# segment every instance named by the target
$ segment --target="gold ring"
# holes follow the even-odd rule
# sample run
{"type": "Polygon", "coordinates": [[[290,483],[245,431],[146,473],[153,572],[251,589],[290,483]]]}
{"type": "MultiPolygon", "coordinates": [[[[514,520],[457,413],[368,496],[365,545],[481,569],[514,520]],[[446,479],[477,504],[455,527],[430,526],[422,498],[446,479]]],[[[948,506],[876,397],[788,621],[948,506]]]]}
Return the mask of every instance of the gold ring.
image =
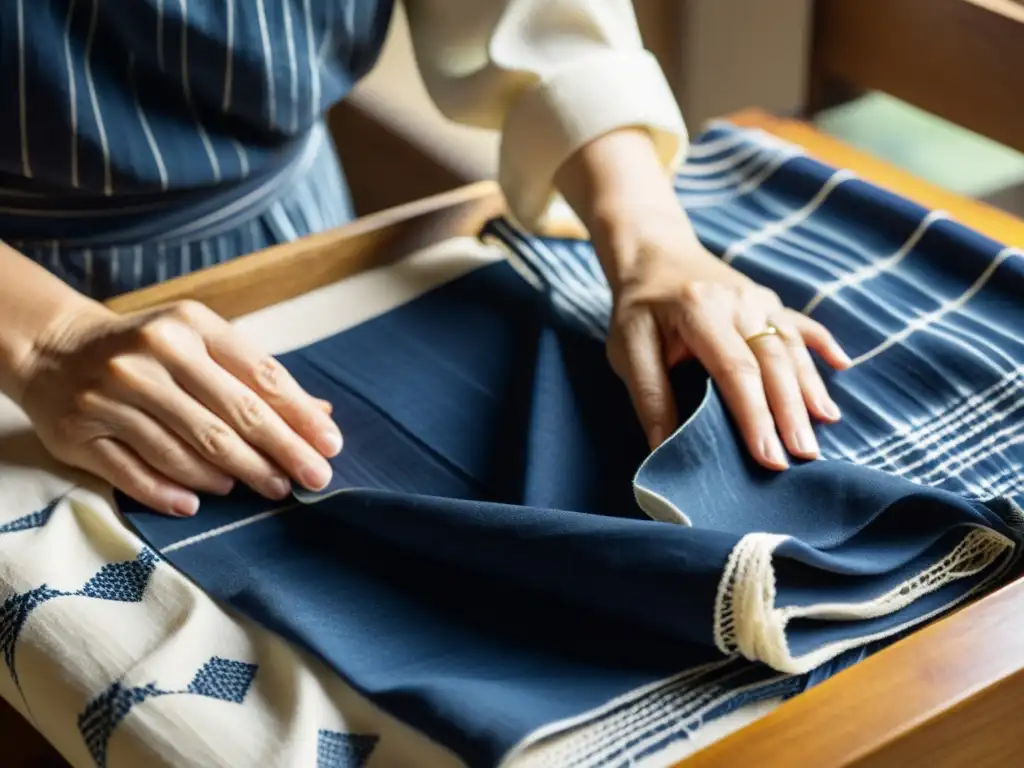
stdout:
{"type": "Polygon", "coordinates": [[[755,341],[765,337],[779,335],[780,333],[779,329],[774,324],[768,323],[763,329],[745,338],[745,342],[749,345],[755,341]]]}

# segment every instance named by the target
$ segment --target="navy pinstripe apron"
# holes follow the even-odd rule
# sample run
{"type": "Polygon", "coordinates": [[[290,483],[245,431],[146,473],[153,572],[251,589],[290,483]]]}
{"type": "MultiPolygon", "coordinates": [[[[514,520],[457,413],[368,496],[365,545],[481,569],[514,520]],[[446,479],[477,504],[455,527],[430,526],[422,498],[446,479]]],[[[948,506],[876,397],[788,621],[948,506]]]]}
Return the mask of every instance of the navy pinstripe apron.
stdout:
{"type": "Polygon", "coordinates": [[[381,0],[143,0],[127,4],[105,0],[9,0],[0,5],[0,239],[46,267],[80,291],[102,299],[343,223],[352,213],[345,183],[322,119],[323,111],[344,96],[376,60],[390,19],[392,2],[381,0]]]}

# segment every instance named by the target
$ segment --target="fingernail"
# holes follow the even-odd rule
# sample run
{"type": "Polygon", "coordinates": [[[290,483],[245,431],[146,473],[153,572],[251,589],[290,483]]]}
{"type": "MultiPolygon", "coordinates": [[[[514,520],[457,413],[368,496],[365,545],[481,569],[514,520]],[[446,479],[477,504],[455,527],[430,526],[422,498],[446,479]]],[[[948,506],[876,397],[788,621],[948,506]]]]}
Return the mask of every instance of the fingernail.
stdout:
{"type": "Polygon", "coordinates": [[[319,434],[317,441],[317,449],[324,455],[329,458],[336,456],[341,451],[343,440],[339,431],[335,430],[327,430],[319,434]]]}
{"type": "Polygon", "coordinates": [[[777,436],[773,436],[764,440],[762,444],[762,455],[769,464],[780,469],[784,469],[789,467],[789,462],[784,449],[777,436]]]}
{"type": "Polygon", "coordinates": [[[816,438],[810,429],[798,429],[793,436],[796,452],[802,457],[808,458],[817,457],[819,450],[818,444],[816,438]]]}
{"type": "Polygon", "coordinates": [[[214,494],[225,496],[229,494],[234,489],[235,481],[229,477],[225,476],[218,479],[212,490],[214,494]]]}
{"type": "Polygon", "coordinates": [[[841,419],[841,413],[837,405],[832,400],[825,400],[821,406],[821,411],[829,420],[838,421],[841,419]]]}
{"type": "Polygon", "coordinates": [[[310,490],[317,491],[321,490],[329,484],[332,475],[332,471],[328,463],[325,461],[321,463],[306,465],[300,468],[298,478],[303,485],[310,490]]]}
{"type": "Polygon", "coordinates": [[[847,353],[841,348],[837,348],[838,358],[843,368],[848,368],[853,365],[853,361],[847,353]]]}
{"type": "Polygon", "coordinates": [[[181,517],[192,517],[197,513],[199,506],[199,498],[193,494],[187,493],[177,493],[172,497],[170,507],[172,514],[181,517]]]}
{"type": "Polygon", "coordinates": [[[276,500],[280,500],[286,497],[291,492],[291,485],[287,478],[280,476],[274,476],[267,480],[265,486],[265,494],[270,498],[276,500]]]}

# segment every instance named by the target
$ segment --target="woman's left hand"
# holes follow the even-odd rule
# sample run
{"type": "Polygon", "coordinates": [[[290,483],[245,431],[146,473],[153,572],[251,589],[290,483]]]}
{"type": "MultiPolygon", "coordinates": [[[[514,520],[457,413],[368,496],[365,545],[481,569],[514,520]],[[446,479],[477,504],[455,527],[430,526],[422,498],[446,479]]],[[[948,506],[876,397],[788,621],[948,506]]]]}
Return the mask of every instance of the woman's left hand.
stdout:
{"type": "Polygon", "coordinates": [[[811,358],[812,349],[834,368],[846,368],[851,362],[829,332],[820,323],[783,306],[778,296],[708,253],[693,235],[685,215],[663,211],[649,220],[638,219],[635,238],[599,244],[603,248],[630,248],[632,253],[609,256],[609,260],[632,265],[615,283],[612,325],[607,348],[612,366],[625,382],[652,448],[662,442],[679,424],[667,370],[686,358],[697,358],[714,380],[757,462],[771,469],[788,467],[787,453],[803,459],[816,459],[820,453],[811,420],[836,421],[841,416],[811,358]]]}
{"type": "Polygon", "coordinates": [[[712,255],[699,242],[645,131],[628,128],[605,135],[577,151],[560,169],[555,182],[585,223],[612,290],[615,303],[607,349],[612,366],[625,382],[652,449],[666,439],[679,424],[667,370],[686,358],[697,358],[711,375],[740,428],[753,457],[766,468],[783,469],[789,465],[787,454],[810,460],[820,455],[811,420],[835,421],[841,417],[809,353],[817,352],[832,368],[843,369],[852,363],[829,332],[816,321],[784,307],[778,296],[712,255]]]}

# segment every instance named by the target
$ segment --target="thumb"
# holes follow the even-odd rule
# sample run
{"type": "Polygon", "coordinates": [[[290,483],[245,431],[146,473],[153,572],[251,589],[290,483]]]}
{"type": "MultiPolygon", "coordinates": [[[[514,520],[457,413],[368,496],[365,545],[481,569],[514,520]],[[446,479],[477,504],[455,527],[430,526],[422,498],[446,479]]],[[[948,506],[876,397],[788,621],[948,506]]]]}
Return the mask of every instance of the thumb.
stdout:
{"type": "Polygon", "coordinates": [[[620,325],[613,341],[609,343],[609,357],[613,368],[624,381],[630,394],[635,409],[652,450],[662,443],[677,426],[677,415],[675,399],[668,378],[659,330],[653,316],[647,312],[643,312],[620,325]]]}

